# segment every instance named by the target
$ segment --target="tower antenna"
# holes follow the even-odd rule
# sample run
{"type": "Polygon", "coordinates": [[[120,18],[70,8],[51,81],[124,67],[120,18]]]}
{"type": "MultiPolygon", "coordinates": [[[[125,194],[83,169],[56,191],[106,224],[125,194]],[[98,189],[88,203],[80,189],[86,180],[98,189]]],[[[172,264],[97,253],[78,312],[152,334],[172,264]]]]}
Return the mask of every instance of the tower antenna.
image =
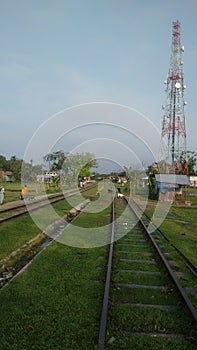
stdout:
{"type": "Polygon", "coordinates": [[[167,155],[162,155],[162,158],[168,159],[173,172],[188,175],[187,149],[186,148],[186,129],[184,108],[187,103],[184,98],[184,94],[186,87],[184,84],[184,77],[182,69],[183,64],[182,55],[184,51],[184,46],[181,46],[180,37],[180,23],[178,20],[172,23],[172,37],[171,52],[169,72],[167,78],[164,82],[166,95],[166,103],[162,106],[163,110],[163,115],[161,141],[167,145],[167,155]]]}

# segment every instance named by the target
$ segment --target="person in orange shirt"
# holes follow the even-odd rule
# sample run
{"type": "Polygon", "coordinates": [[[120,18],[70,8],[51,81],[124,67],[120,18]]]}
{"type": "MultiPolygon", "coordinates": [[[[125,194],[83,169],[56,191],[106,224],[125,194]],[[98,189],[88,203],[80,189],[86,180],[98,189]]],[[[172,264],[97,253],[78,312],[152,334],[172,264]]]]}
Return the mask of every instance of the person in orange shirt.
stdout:
{"type": "Polygon", "coordinates": [[[22,189],[21,194],[21,199],[25,199],[27,196],[28,191],[27,186],[26,184],[22,189]]]}

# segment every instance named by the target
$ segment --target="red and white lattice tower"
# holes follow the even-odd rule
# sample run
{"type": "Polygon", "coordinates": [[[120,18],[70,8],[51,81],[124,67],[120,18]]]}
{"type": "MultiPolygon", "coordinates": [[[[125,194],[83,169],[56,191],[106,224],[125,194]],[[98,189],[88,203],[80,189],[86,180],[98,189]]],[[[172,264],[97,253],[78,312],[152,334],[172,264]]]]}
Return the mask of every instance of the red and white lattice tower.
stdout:
{"type": "Polygon", "coordinates": [[[166,103],[162,107],[164,112],[162,126],[162,131],[161,136],[162,140],[167,146],[167,158],[173,170],[177,173],[184,174],[188,173],[187,155],[186,144],[186,133],[185,116],[184,107],[187,103],[184,98],[184,92],[186,87],[184,84],[183,77],[182,64],[183,66],[182,54],[184,51],[184,46],[181,46],[180,39],[180,21],[174,21],[172,27],[172,42],[170,64],[169,70],[167,78],[164,82],[166,86],[165,93],[166,91],[166,103]]]}

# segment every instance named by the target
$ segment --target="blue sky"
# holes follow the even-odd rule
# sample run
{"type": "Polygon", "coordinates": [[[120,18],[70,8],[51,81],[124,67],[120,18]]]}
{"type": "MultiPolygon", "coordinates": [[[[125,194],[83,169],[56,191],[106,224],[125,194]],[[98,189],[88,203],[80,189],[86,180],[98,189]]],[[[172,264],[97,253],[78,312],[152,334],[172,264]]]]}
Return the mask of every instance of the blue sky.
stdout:
{"type": "Polygon", "coordinates": [[[58,0],[54,1],[48,0],[15,0],[4,1],[0,0],[0,96],[1,144],[0,153],[9,158],[13,155],[22,158],[29,140],[43,122],[56,113],[71,106],[85,103],[101,101],[121,104],[134,108],[145,115],[160,129],[163,115],[161,106],[165,101],[165,95],[163,82],[166,78],[169,66],[172,30],[172,21],[179,19],[181,23],[181,43],[185,46],[183,71],[185,83],[187,87],[185,97],[188,103],[185,109],[187,129],[187,142],[189,150],[197,151],[196,140],[197,119],[196,113],[197,57],[197,23],[196,19],[197,7],[197,0],[99,0],[58,0]]]}

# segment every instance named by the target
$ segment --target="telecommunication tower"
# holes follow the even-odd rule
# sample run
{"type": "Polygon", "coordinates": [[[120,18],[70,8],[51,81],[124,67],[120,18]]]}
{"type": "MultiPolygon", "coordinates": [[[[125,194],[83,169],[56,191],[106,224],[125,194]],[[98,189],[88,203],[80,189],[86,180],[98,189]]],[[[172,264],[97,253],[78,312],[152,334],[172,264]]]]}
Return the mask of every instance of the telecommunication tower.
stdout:
{"type": "Polygon", "coordinates": [[[172,25],[172,41],[171,50],[170,65],[168,74],[167,78],[164,82],[165,86],[166,98],[166,103],[162,107],[164,112],[163,116],[162,129],[161,137],[163,142],[167,145],[167,157],[172,169],[175,173],[186,174],[188,173],[187,153],[186,146],[186,134],[185,115],[184,108],[187,103],[184,98],[184,92],[186,88],[186,85],[184,85],[182,66],[183,66],[182,54],[184,51],[184,46],[181,46],[180,39],[180,21],[175,21],[172,25]]]}

